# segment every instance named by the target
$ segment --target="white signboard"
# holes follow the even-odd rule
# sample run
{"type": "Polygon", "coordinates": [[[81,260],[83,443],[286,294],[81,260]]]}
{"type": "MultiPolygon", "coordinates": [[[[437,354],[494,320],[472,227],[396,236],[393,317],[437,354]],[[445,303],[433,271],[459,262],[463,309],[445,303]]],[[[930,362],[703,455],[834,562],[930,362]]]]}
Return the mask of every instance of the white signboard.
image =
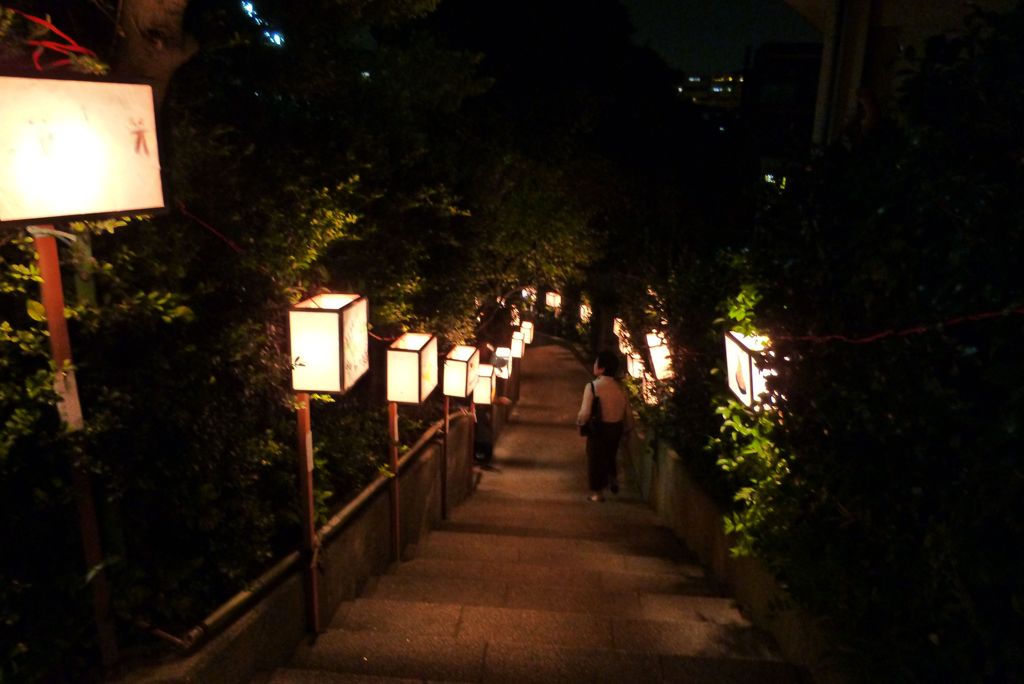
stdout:
{"type": "Polygon", "coordinates": [[[0,76],[0,223],[48,222],[52,220],[153,211],[164,207],[152,89],[149,85],[0,76]]]}

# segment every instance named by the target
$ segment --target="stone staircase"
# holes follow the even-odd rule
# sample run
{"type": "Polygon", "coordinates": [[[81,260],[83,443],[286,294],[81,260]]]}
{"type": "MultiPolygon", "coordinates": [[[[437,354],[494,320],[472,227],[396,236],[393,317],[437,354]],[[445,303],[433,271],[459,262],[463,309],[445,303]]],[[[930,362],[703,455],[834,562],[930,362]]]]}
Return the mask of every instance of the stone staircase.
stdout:
{"type": "Polygon", "coordinates": [[[373,579],[359,599],[343,604],[316,643],[300,647],[290,664],[260,679],[271,684],[332,684],[346,682],[696,682],[768,684],[808,681],[802,672],[781,660],[772,642],[748,623],[729,599],[721,597],[689,554],[646,506],[635,500],[603,502],[524,499],[498,491],[482,491],[461,507],[415,551],[415,558],[396,565],[389,574],[373,579]]]}
{"type": "Polygon", "coordinates": [[[353,682],[677,682],[728,684],[786,684],[809,681],[802,671],[782,661],[772,641],[752,627],[729,599],[721,596],[691,555],[641,498],[623,471],[623,493],[603,503],[588,502],[583,444],[574,425],[580,394],[590,375],[567,347],[540,341],[523,360],[520,400],[494,449],[494,464],[480,469],[477,491],[387,575],[372,579],[360,598],[342,605],[314,645],[302,645],[287,666],[261,677],[256,684],[337,684],[353,682]]]}

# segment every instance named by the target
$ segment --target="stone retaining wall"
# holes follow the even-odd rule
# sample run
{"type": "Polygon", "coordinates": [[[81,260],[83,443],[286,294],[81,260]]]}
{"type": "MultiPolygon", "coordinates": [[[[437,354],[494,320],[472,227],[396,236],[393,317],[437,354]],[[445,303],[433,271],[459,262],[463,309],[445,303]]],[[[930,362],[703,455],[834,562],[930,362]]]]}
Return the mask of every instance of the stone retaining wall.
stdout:
{"type": "MultiPolygon", "coordinates": [[[[191,655],[169,655],[163,662],[133,670],[118,680],[129,684],[247,684],[257,672],[275,668],[287,662],[297,645],[305,638],[305,602],[299,570],[294,567],[278,585],[226,629],[191,655]]],[[[333,526],[321,549],[320,604],[322,624],[326,625],[342,602],[357,597],[371,576],[383,574],[390,564],[388,481],[382,479],[369,486],[376,490],[345,521],[333,526]]],[[[401,533],[403,548],[418,543],[426,531],[437,524],[441,518],[440,480],[441,436],[437,434],[403,457],[400,463],[401,533]]],[[[470,495],[474,486],[472,468],[471,420],[465,414],[451,418],[447,465],[449,509],[470,495]]]]}
{"type": "Polygon", "coordinates": [[[826,660],[827,645],[819,625],[812,617],[794,608],[787,608],[787,595],[758,559],[750,557],[731,557],[731,540],[724,530],[722,513],[716,504],[690,476],[679,456],[664,443],[645,439],[642,433],[626,441],[622,456],[630,468],[642,494],[662,519],[687,546],[698,555],[700,561],[737,602],[752,622],[773,635],[788,660],[809,670],[816,682],[841,684],[844,680],[826,660]]]}

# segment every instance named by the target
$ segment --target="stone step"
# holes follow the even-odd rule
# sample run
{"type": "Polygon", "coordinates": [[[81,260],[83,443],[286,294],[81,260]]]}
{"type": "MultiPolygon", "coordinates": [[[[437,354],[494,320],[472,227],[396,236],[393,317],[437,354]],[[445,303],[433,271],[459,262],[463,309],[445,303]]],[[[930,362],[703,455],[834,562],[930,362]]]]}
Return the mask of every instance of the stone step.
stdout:
{"type": "Polygon", "coordinates": [[[447,520],[439,523],[438,530],[463,534],[473,534],[483,537],[514,537],[518,540],[529,539],[536,549],[565,550],[580,550],[587,549],[592,552],[629,555],[658,556],[679,561],[692,560],[693,556],[668,529],[638,525],[609,530],[594,524],[579,526],[533,523],[522,525],[505,523],[499,521],[491,522],[447,520]]]}
{"type": "Polygon", "coordinates": [[[760,659],[774,659],[776,650],[771,640],[747,625],[737,622],[725,624],[703,621],[654,621],[627,615],[535,609],[475,606],[369,599],[359,599],[343,604],[330,624],[330,629],[356,633],[370,632],[398,636],[408,635],[533,644],[595,649],[614,649],[626,651],[760,659]]]}
{"type": "Polygon", "coordinates": [[[281,668],[273,672],[271,677],[267,680],[267,684],[419,684],[425,680],[418,678],[414,679],[376,676],[334,672],[320,670],[290,669],[281,668]]]}
{"type": "Polygon", "coordinates": [[[478,682],[482,680],[486,643],[445,637],[414,635],[394,635],[369,631],[355,632],[340,630],[329,630],[319,636],[314,645],[303,644],[297,649],[290,668],[321,670],[359,675],[371,675],[435,681],[478,682]]]}
{"type": "MultiPolygon", "coordinates": [[[[807,681],[798,669],[774,659],[742,659],[719,657],[711,654],[659,653],[651,650],[631,652],[613,648],[579,648],[540,643],[503,641],[498,639],[456,638],[332,630],[320,636],[315,646],[301,646],[289,670],[274,673],[277,678],[308,670],[356,676],[371,676],[435,681],[468,682],[683,682],[698,684],[800,684],[807,681]]],[[[325,675],[316,674],[324,679],[282,679],[272,684],[336,684],[325,675]]],[[[336,681],[377,681],[370,679],[341,679],[336,681]]],[[[492,626],[500,629],[501,623],[492,621],[492,626]]]]}
{"type": "Polygon", "coordinates": [[[702,596],[717,596],[718,592],[711,582],[701,578],[682,575],[658,573],[605,571],[599,570],[582,570],[567,566],[549,566],[540,564],[475,560],[459,560],[447,558],[416,558],[398,566],[394,574],[401,576],[411,576],[468,579],[499,580],[521,584],[570,587],[582,587],[618,592],[631,592],[663,593],[702,596]]]}
{"type": "Polygon", "coordinates": [[[363,597],[382,600],[547,610],[584,613],[669,622],[688,621],[709,622],[724,625],[750,625],[730,598],[632,592],[617,592],[579,587],[557,586],[552,587],[512,581],[443,578],[400,575],[385,575],[365,593],[363,597]]]}
{"type": "Polygon", "coordinates": [[[430,534],[418,550],[418,557],[520,562],[553,566],[569,566],[586,569],[626,572],[638,572],[676,574],[697,578],[705,578],[704,569],[695,563],[654,556],[614,553],[608,551],[608,545],[599,549],[560,544],[558,540],[545,546],[539,545],[536,539],[506,535],[485,535],[439,531],[430,534]]]}
{"type": "Polygon", "coordinates": [[[591,539],[612,539],[631,538],[639,535],[645,539],[674,539],[670,529],[653,521],[629,521],[618,517],[590,515],[569,516],[558,511],[538,510],[515,515],[499,510],[486,508],[468,512],[457,510],[441,529],[461,527],[468,529],[475,527],[486,527],[529,530],[531,536],[558,536],[591,539]]]}
{"type": "Polygon", "coordinates": [[[472,519],[478,515],[487,516],[499,515],[511,519],[563,519],[625,522],[659,526],[663,524],[654,511],[644,502],[616,498],[614,495],[599,505],[587,500],[585,491],[577,502],[560,499],[524,499],[493,492],[479,492],[452,512],[453,520],[472,519]]]}

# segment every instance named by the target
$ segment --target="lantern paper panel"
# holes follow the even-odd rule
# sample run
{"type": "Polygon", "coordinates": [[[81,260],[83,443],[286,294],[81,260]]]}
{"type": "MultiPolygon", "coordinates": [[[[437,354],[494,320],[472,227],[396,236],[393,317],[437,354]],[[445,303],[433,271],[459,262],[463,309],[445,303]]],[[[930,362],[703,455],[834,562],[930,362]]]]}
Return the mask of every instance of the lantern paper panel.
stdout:
{"type": "Polygon", "coordinates": [[[513,305],[510,308],[510,321],[511,325],[516,326],[520,326],[521,322],[521,315],[519,310],[517,306],[513,305]]]}
{"type": "Polygon", "coordinates": [[[656,379],[661,380],[666,380],[674,377],[669,347],[663,335],[655,331],[646,335],[648,347],[652,363],[652,371],[656,379]]]}
{"type": "Polygon", "coordinates": [[[497,377],[508,380],[511,374],[512,360],[512,355],[511,348],[507,347],[497,347],[494,352],[495,360],[493,364],[497,377]]]}
{"type": "Polygon", "coordinates": [[[561,296],[558,292],[548,291],[545,297],[545,302],[548,308],[557,310],[561,308],[561,296]]]}
{"type": "Polygon", "coordinates": [[[727,332],[725,336],[728,386],[744,404],[752,408],[759,397],[767,392],[766,379],[766,372],[758,366],[759,357],[757,353],[766,349],[770,346],[769,338],[762,336],[750,336],[735,332],[727,332]]]}
{"type": "Polygon", "coordinates": [[[165,203],[162,184],[153,94],[151,86],[139,84],[0,76],[0,222],[47,222],[92,216],[137,213],[162,209],[165,203]]]}
{"type": "Polygon", "coordinates": [[[640,379],[644,373],[644,366],[642,358],[639,354],[632,353],[627,356],[627,371],[629,375],[635,379],[640,379]]]}
{"type": "Polygon", "coordinates": [[[466,398],[472,396],[479,378],[479,350],[475,347],[463,345],[458,345],[449,352],[444,362],[443,393],[448,396],[466,398]]]}
{"type": "Polygon", "coordinates": [[[479,364],[478,371],[479,378],[473,393],[473,401],[478,404],[487,405],[491,405],[495,397],[497,376],[491,364],[479,364]]]}
{"type": "Polygon", "coordinates": [[[409,332],[402,335],[387,349],[387,401],[392,402],[414,404],[422,403],[437,386],[438,379],[437,356],[437,338],[430,334],[409,332]]]}
{"type": "Polygon", "coordinates": [[[368,300],[356,294],[327,293],[318,295],[298,303],[289,312],[290,355],[292,366],[292,386],[295,391],[341,394],[352,388],[369,369],[368,338],[367,326],[368,300]]]}
{"type": "Polygon", "coordinates": [[[522,331],[513,332],[510,346],[512,358],[523,358],[525,349],[525,337],[522,331]]]}
{"type": "Polygon", "coordinates": [[[534,323],[531,321],[523,321],[521,325],[521,330],[523,334],[525,343],[528,344],[532,344],[534,337],[534,323]]]}

